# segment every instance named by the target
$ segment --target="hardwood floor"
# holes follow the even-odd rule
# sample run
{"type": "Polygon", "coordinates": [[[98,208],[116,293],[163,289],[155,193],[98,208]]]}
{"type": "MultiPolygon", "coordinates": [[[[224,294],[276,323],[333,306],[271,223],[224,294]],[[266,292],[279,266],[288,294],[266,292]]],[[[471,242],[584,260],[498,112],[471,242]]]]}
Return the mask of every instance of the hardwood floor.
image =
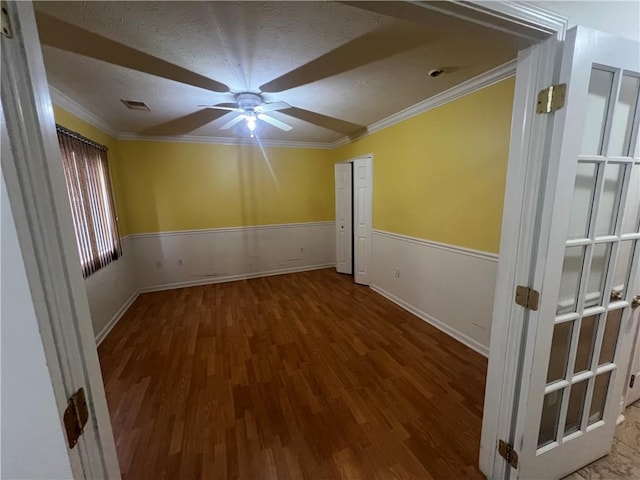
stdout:
{"type": "Polygon", "coordinates": [[[484,478],[477,468],[486,364],[486,359],[370,290],[352,283],[352,279],[328,269],[258,279],[142,294],[98,348],[122,473],[125,479],[334,479],[453,479],[484,478]]]}

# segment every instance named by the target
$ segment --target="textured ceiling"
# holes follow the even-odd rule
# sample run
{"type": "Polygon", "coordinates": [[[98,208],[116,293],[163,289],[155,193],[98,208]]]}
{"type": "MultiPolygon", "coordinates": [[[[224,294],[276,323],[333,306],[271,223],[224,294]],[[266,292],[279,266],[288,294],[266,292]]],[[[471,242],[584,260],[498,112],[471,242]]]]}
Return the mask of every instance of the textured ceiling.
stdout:
{"type": "Polygon", "coordinates": [[[366,126],[516,57],[517,51],[533,43],[532,39],[464,21],[439,12],[399,2],[364,2],[359,5],[331,2],[40,2],[36,3],[49,84],[121,132],[142,133],[146,131],[216,137],[248,136],[244,122],[229,130],[218,129],[235,114],[213,115],[197,105],[234,102],[234,92],[262,92],[265,102],[284,101],[298,108],[271,114],[294,127],[288,133],[259,121],[260,136],[272,140],[315,142],[333,142],[359,126],[366,126]],[[152,111],[129,111],[119,99],[147,102],[152,111]],[[448,73],[438,78],[429,78],[428,71],[443,66],[448,73]],[[304,121],[301,117],[340,130],[335,131],[304,121]],[[310,118],[309,112],[319,113],[323,117],[310,118]],[[214,120],[193,129],[210,118],[214,120]],[[348,122],[346,126],[332,119],[348,122]],[[178,123],[173,120],[188,116],[178,123]]]}

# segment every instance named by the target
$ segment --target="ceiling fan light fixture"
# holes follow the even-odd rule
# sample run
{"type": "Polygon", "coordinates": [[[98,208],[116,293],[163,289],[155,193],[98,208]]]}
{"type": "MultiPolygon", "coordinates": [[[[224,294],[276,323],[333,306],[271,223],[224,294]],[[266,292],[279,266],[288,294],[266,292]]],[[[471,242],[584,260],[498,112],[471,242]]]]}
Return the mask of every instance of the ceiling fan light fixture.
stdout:
{"type": "Polygon", "coordinates": [[[247,127],[251,133],[255,130],[257,118],[254,112],[250,112],[246,115],[246,119],[247,127]]]}

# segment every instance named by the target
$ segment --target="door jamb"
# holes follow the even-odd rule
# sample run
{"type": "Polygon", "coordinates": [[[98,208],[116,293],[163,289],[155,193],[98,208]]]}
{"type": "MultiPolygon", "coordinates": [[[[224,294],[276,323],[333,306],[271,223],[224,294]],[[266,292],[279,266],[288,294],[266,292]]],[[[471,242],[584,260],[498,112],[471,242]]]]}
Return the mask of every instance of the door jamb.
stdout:
{"type": "Polygon", "coordinates": [[[546,171],[545,139],[553,127],[553,115],[537,115],[535,109],[537,92],[555,82],[558,76],[563,43],[553,38],[521,52],[518,57],[507,180],[506,186],[497,281],[491,332],[488,372],[485,394],[483,425],[480,450],[480,469],[489,478],[504,478],[507,472],[507,463],[497,453],[498,440],[502,439],[518,450],[521,446],[516,444],[512,422],[516,418],[515,401],[523,392],[517,392],[520,384],[517,365],[521,359],[520,353],[524,345],[526,329],[536,327],[527,323],[528,311],[514,303],[514,293],[517,284],[533,287],[531,283],[535,258],[537,232],[540,225],[540,206],[544,196],[543,188],[546,171]]]}

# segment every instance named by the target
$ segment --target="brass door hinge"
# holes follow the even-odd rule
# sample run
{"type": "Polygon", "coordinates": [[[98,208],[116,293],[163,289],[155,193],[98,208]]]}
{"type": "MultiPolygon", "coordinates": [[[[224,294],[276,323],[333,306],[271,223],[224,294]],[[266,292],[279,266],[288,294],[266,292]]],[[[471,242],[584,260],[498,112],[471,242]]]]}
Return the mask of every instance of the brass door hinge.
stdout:
{"type": "Polygon", "coordinates": [[[8,38],[12,38],[13,34],[11,24],[7,9],[6,4],[3,0],[1,3],[1,22],[0,20],[1,34],[8,38]]]}
{"type": "Polygon", "coordinates": [[[518,467],[518,453],[514,450],[512,446],[502,440],[499,440],[498,447],[498,451],[501,456],[508,462],[510,466],[517,469],[518,467]]]}
{"type": "Polygon", "coordinates": [[[551,113],[563,108],[565,103],[566,89],[566,84],[557,84],[540,91],[538,94],[537,101],[536,113],[541,114],[551,113]]]}
{"type": "Polygon", "coordinates": [[[88,418],[88,409],[84,389],[80,388],[77,392],[72,395],[69,400],[63,416],[63,420],[68,441],[68,444],[70,449],[74,448],[83,432],[84,426],[86,425],[88,418]]]}
{"type": "Polygon", "coordinates": [[[535,290],[528,287],[519,285],[516,289],[515,303],[526,308],[534,311],[538,310],[539,298],[539,292],[535,290]]]}

